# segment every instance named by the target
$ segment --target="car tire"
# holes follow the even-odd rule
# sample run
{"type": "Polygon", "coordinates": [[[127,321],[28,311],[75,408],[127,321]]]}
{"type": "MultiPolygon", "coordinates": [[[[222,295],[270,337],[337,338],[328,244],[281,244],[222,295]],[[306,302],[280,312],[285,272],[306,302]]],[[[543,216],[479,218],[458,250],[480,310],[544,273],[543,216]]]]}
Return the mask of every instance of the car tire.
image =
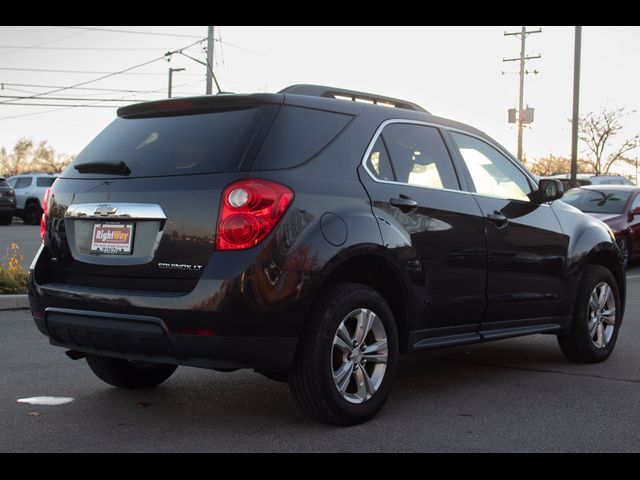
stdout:
{"type": "Polygon", "coordinates": [[[571,360],[583,363],[592,363],[601,362],[607,359],[614,349],[622,319],[620,297],[617,283],[609,270],[599,265],[588,265],[585,270],[578,291],[574,313],[569,331],[557,336],[559,345],[564,355],[571,360]]]}
{"type": "Polygon", "coordinates": [[[11,224],[12,222],[12,216],[10,215],[2,215],[4,216],[0,216],[0,225],[3,226],[7,226],[11,224]]]}
{"type": "Polygon", "coordinates": [[[113,386],[134,389],[151,388],[160,384],[170,377],[177,368],[177,365],[172,365],[130,361],[121,359],[91,355],[87,355],[86,360],[93,373],[105,382],[113,386]]]}
{"type": "Polygon", "coordinates": [[[40,206],[37,202],[33,201],[34,202],[28,203],[22,216],[24,223],[30,225],[38,225],[40,221],[43,212],[40,206]]]}
{"type": "Polygon", "coordinates": [[[289,383],[292,396],[307,414],[323,422],[338,425],[351,425],[365,422],[378,413],[387,399],[395,373],[399,354],[397,329],[392,311],[383,297],[375,290],[365,285],[354,283],[339,283],[333,285],[314,303],[304,331],[300,339],[294,365],[289,374],[289,383]]]}
{"type": "Polygon", "coordinates": [[[623,268],[626,269],[630,263],[631,257],[631,248],[629,239],[626,237],[621,237],[617,240],[617,244],[622,254],[623,260],[623,268]]]}

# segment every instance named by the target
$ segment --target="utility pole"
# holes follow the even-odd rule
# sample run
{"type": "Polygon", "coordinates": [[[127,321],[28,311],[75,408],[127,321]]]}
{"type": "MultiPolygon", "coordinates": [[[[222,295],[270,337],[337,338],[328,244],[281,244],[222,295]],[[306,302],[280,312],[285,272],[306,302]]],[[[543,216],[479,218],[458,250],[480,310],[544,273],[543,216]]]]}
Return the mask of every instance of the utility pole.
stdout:
{"type": "Polygon", "coordinates": [[[212,90],[212,78],[213,60],[214,38],[214,26],[208,26],[207,54],[207,61],[206,84],[206,94],[211,96],[212,90]]]}
{"type": "Polygon", "coordinates": [[[571,171],[570,184],[571,188],[579,186],[577,182],[577,158],[579,115],[579,97],[580,75],[581,43],[581,26],[575,26],[575,33],[574,60],[573,100],[572,123],[571,156],[571,171]]]}
{"type": "Polygon", "coordinates": [[[172,98],[172,78],[173,72],[182,71],[186,69],[184,68],[169,68],[168,90],[168,98],[172,98]]]}
{"type": "MultiPolygon", "coordinates": [[[[520,32],[505,32],[504,36],[521,36],[521,44],[520,57],[508,59],[503,59],[503,62],[520,61],[519,82],[519,101],[517,122],[518,124],[518,147],[517,158],[522,162],[522,141],[523,129],[525,121],[524,102],[524,76],[530,72],[525,71],[525,63],[527,60],[538,59],[542,57],[540,55],[534,56],[525,56],[525,44],[527,35],[535,33],[541,33],[541,29],[531,31],[527,31],[525,25],[520,32]]],[[[532,73],[538,73],[536,70],[532,73]]]]}

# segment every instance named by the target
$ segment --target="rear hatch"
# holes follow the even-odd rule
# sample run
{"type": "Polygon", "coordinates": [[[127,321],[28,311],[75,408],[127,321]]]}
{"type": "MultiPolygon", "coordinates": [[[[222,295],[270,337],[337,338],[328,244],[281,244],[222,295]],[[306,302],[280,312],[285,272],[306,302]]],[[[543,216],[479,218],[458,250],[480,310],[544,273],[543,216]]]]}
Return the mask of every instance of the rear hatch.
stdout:
{"type": "Polygon", "coordinates": [[[53,281],[96,287],[175,292],[186,292],[193,288],[213,252],[221,192],[230,183],[246,176],[256,152],[278,108],[281,96],[271,95],[230,96],[157,102],[120,109],[118,117],[86,147],[63,172],[52,188],[48,213],[45,242],[52,258],[50,273],[53,281]]]}

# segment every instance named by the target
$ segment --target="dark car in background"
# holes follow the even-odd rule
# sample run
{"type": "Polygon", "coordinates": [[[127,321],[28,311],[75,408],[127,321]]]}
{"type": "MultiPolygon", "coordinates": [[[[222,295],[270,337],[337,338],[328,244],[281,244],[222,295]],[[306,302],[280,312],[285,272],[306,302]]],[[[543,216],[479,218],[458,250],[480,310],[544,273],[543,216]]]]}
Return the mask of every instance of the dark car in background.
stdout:
{"type": "Polygon", "coordinates": [[[640,187],[625,185],[591,185],[569,190],[564,194],[563,201],[604,222],[611,228],[614,233],[619,247],[622,253],[625,267],[632,261],[640,257],[640,187]]]}
{"type": "Polygon", "coordinates": [[[297,84],[276,94],[222,95],[157,101],[119,108],[118,117],[83,150],[55,181],[44,205],[43,242],[30,271],[29,302],[37,328],[73,359],[84,358],[97,377],[117,387],[137,388],[158,386],[181,364],[225,371],[249,367],[274,379],[288,381],[294,398],[310,416],[339,425],[363,422],[375,415],[387,400],[400,354],[539,333],[555,334],[562,351],[571,361],[603,362],[613,351],[623,317],[626,286],[618,248],[607,226],[559,200],[563,190],[559,180],[538,180],[498,143],[477,129],[432,115],[412,102],[329,87],[297,84]]]}
{"type": "Polygon", "coordinates": [[[13,216],[16,214],[16,198],[14,189],[9,185],[4,177],[0,177],[0,225],[6,226],[11,224],[13,216]]]}

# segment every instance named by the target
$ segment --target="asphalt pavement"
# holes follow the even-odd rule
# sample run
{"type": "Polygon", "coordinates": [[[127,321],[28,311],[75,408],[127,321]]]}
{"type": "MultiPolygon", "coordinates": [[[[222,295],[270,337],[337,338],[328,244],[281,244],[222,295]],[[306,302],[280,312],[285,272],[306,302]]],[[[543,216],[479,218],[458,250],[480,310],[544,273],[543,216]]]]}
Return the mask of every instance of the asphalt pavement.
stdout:
{"type": "Polygon", "coordinates": [[[443,452],[640,452],[640,266],[628,271],[627,311],[615,351],[605,363],[590,365],[574,364],[563,358],[553,335],[540,335],[441,350],[403,357],[390,399],[378,416],[366,424],[345,428],[330,427],[309,419],[296,407],[285,384],[274,382],[248,370],[226,373],[182,367],[160,387],[150,390],[129,391],[116,389],[101,382],[90,371],[84,360],[72,361],[37,331],[27,311],[0,311],[0,452],[443,452]],[[72,402],[55,406],[18,403],[18,399],[38,396],[71,397],[72,402]]]}

